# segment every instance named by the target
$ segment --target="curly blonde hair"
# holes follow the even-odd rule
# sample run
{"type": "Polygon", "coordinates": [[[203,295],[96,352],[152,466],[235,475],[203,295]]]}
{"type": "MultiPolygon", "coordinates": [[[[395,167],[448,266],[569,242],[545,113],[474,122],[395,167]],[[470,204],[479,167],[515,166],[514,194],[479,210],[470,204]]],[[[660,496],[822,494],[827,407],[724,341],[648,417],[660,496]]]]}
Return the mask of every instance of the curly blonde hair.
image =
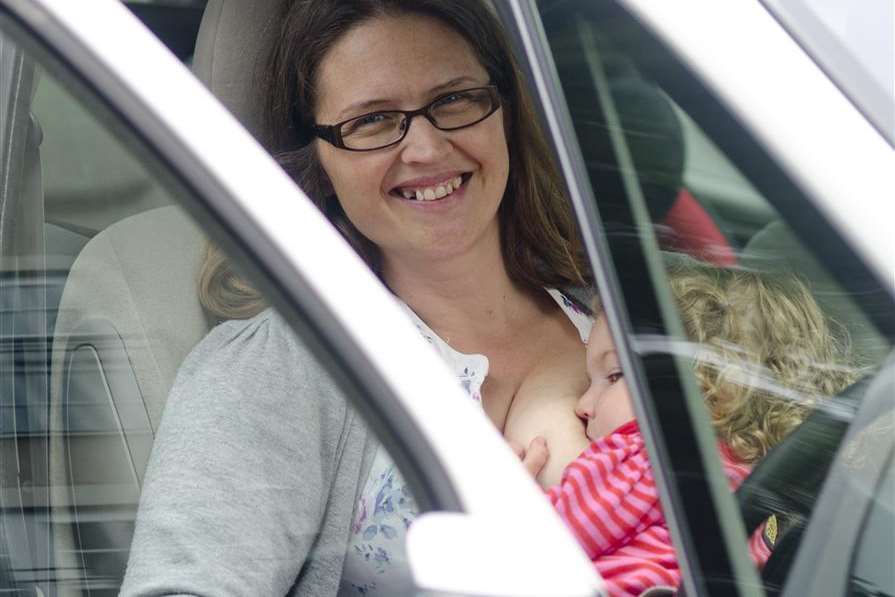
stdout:
{"type": "Polygon", "coordinates": [[[678,304],[687,335],[691,341],[700,345],[700,353],[695,359],[694,366],[716,433],[740,460],[749,464],[759,459],[801,423],[819,399],[835,395],[854,382],[857,376],[855,368],[849,365],[847,333],[824,315],[807,286],[795,276],[691,265],[678,265],[669,270],[671,287],[678,304]]]}

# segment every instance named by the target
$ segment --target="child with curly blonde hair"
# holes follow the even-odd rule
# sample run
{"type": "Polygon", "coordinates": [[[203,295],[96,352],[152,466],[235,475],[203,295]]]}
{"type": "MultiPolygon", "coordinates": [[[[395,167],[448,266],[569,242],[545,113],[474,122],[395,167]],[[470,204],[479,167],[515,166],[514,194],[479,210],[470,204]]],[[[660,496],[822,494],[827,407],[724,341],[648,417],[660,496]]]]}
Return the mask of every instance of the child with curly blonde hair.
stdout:
{"type": "MultiPolygon", "coordinates": [[[[731,489],[735,490],[764,455],[804,420],[815,400],[836,394],[855,380],[853,370],[845,366],[845,349],[807,288],[796,277],[693,265],[674,267],[670,273],[671,285],[689,340],[699,347],[693,364],[718,440],[719,455],[731,489]]],[[[606,581],[610,595],[636,595],[653,586],[679,586],[680,574],[642,437],[632,411],[630,398],[605,318],[595,309],[597,316],[588,340],[586,368],[591,385],[578,400],[575,412],[584,422],[590,446],[564,469],[560,484],[547,489],[547,495],[606,581]]],[[[523,454],[523,463],[537,476],[548,455],[545,442],[537,437],[523,454]]],[[[760,528],[750,540],[749,551],[759,566],[771,555],[760,528]]]]}

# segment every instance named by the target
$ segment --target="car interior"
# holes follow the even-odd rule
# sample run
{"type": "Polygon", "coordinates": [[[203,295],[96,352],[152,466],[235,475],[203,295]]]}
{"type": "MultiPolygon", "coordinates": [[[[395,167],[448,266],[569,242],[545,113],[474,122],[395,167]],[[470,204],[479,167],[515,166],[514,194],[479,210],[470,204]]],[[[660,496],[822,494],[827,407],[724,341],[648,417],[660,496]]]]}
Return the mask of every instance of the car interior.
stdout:
{"type": "MultiPolygon", "coordinates": [[[[858,382],[814,407],[810,416],[758,463],[736,494],[748,533],[766,521],[778,531],[772,555],[760,572],[766,593],[775,596],[792,577],[804,581],[805,568],[795,568],[796,560],[811,568],[802,541],[809,519],[823,520],[833,508],[842,507],[828,488],[834,476],[855,493],[871,494],[873,484],[881,481],[892,442],[876,440],[880,468],[861,481],[845,480],[849,466],[844,455],[860,433],[864,413],[876,410],[875,425],[887,426],[878,420],[884,404],[891,406],[891,359],[885,364],[892,342],[875,325],[888,319],[878,287],[847,285],[833,274],[839,263],[821,262],[808,247],[817,244],[817,239],[798,235],[767,199],[795,203],[779,188],[755,189],[695,121],[700,119],[715,125],[712,135],[728,135],[727,146],[739,144],[737,126],[719,126],[711,108],[696,104],[705,97],[699,85],[673,71],[656,41],[646,40],[613,3],[559,2],[544,2],[544,24],[588,171],[601,209],[602,225],[611,243],[623,247],[645,229],[618,227],[627,204],[613,183],[614,169],[624,169],[613,154],[619,149],[607,140],[613,126],[624,128],[624,149],[630,153],[651,224],[666,263],[675,263],[683,252],[714,264],[794,276],[804,281],[850,351],[853,365],[861,372],[858,382]],[[680,183],[679,195],[690,195],[724,239],[721,249],[733,248],[733,254],[707,255],[697,245],[684,246],[673,240],[680,233],[706,238],[705,229],[673,230],[668,243],[668,219],[662,220],[661,182],[680,183]],[[646,87],[673,106],[684,142],[651,110],[643,107],[646,87]],[[685,155],[684,174],[678,180],[656,168],[655,152],[675,153],[682,144],[685,155]],[[601,85],[603,76],[612,102],[602,101],[592,89],[601,85]],[[580,7],[578,12],[557,10],[571,3],[580,7]],[[633,96],[631,89],[640,89],[640,97],[633,96]],[[610,111],[618,113],[614,126],[610,111]]],[[[848,536],[858,542],[860,522],[874,500],[866,500],[852,513],[848,536]]],[[[886,566],[866,567],[874,581],[861,586],[876,590],[895,585],[892,579],[883,581],[886,566]]],[[[842,579],[849,578],[848,562],[838,561],[835,566],[842,579]]],[[[841,582],[844,593],[862,582],[854,576],[841,582]]],[[[815,539],[812,549],[822,552],[823,539],[815,539]]],[[[808,533],[822,537],[818,523],[808,533]]],[[[696,211],[687,216],[688,221],[700,221],[696,211]]],[[[719,248],[717,239],[707,245],[719,248]]],[[[665,167],[674,162],[666,157],[665,167]]]]}
{"type": "MultiPolygon", "coordinates": [[[[0,462],[15,462],[16,476],[3,475],[0,557],[0,591],[18,586],[51,569],[58,595],[116,595],[125,570],[144,471],[168,394],[181,361],[216,322],[202,309],[195,287],[206,241],[198,226],[176,205],[177,198],[120,135],[110,132],[101,106],[71,99],[76,85],[45,71],[0,33],[0,77],[12,92],[0,94],[1,131],[12,141],[0,149],[0,209],[0,228],[3,269],[4,328],[15,340],[3,356],[3,369],[14,372],[11,397],[0,404],[0,462]],[[32,520],[9,512],[46,512],[32,520]],[[48,478],[44,478],[35,462],[49,462],[48,478]]],[[[808,250],[771,205],[663,87],[640,70],[641,57],[621,53],[608,59],[610,86],[662,250],[669,254],[684,254],[716,265],[797,272],[807,280],[826,314],[843,325],[866,372],[861,381],[814,414],[756,468],[737,496],[749,530],[773,516],[786,516],[798,530],[779,543],[763,577],[773,595],[800,558],[822,557],[818,525],[807,525],[813,515],[843,516],[861,486],[874,485],[892,494],[891,443],[873,443],[872,467],[859,468],[868,480],[862,485],[848,480],[855,456],[842,448],[857,443],[891,414],[892,376],[880,376],[892,344],[855,299],[808,250]],[[839,479],[842,495],[828,495],[833,479],[839,479]]],[[[258,89],[253,80],[275,25],[272,16],[284,0],[198,1],[125,3],[254,135],[260,131],[258,89]]],[[[594,91],[578,94],[569,86],[564,89],[581,144],[595,144],[594,153],[613,151],[605,141],[608,125],[587,100],[594,91]]],[[[574,45],[553,47],[560,76],[582,67],[574,45]]],[[[861,554],[862,531],[869,523],[858,521],[841,534],[844,548],[861,554]]],[[[874,515],[891,527],[892,509],[876,508],[874,515]]],[[[564,23],[553,23],[543,1],[547,35],[564,23]]]]}

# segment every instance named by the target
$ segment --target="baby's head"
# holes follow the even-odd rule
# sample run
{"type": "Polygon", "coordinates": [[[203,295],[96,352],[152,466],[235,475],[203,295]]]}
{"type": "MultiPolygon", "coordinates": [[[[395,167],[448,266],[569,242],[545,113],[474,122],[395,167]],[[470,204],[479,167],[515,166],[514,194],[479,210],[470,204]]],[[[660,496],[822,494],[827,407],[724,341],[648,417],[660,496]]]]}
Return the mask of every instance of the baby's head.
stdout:
{"type": "MultiPolygon", "coordinates": [[[[806,286],[796,276],[771,274],[690,264],[674,266],[669,273],[672,290],[689,340],[700,346],[693,365],[717,435],[743,462],[752,462],[762,457],[804,419],[816,397],[835,395],[855,380],[854,368],[846,366],[844,334],[837,336],[806,286]]],[[[603,314],[597,305],[595,323],[587,345],[587,370],[591,385],[579,400],[575,412],[586,421],[588,438],[596,439],[634,418],[629,395],[603,314]]]]}
{"type": "Polygon", "coordinates": [[[595,440],[611,432],[634,417],[629,393],[610,332],[604,315],[598,305],[594,305],[595,321],[587,341],[586,354],[586,369],[589,382],[588,387],[577,402],[575,411],[579,418],[586,422],[586,433],[589,439],[595,440]]]}
{"type": "Polygon", "coordinates": [[[717,434],[743,462],[754,462],[762,457],[803,421],[818,398],[834,396],[855,381],[856,374],[847,357],[847,334],[844,329],[834,332],[831,321],[826,317],[805,284],[792,274],[776,274],[681,264],[670,271],[670,281],[688,339],[700,346],[700,353],[694,360],[694,369],[717,434]]]}

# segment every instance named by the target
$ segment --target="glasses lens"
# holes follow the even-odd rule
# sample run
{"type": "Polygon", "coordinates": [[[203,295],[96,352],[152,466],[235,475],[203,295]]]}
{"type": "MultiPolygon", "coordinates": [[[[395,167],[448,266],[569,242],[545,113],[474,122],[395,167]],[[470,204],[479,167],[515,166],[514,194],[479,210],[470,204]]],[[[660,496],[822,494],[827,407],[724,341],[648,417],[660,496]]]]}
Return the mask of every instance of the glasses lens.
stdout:
{"type": "Polygon", "coordinates": [[[430,113],[439,128],[447,130],[459,128],[476,123],[491,113],[494,107],[494,101],[489,89],[472,89],[455,92],[438,99],[430,108],[430,113]]]}
{"type": "Polygon", "coordinates": [[[352,149],[371,149],[381,147],[390,144],[399,139],[403,131],[404,114],[397,112],[377,112],[358,117],[343,124],[341,128],[341,137],[345,146],[352,149]]]}

